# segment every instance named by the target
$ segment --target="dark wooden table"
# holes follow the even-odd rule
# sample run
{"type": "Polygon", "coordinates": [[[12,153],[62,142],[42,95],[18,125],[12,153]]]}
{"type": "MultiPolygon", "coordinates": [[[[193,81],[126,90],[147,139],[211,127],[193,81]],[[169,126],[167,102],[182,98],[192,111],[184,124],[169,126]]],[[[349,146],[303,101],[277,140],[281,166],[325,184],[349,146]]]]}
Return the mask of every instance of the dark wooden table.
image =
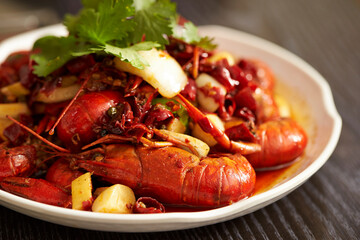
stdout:
{"type": "Polygon", "coordinates": [[[31,218],[0,206],[0,239],[360,239],[360,122],[360,41],[360,0],[305,0],[299,1],[277,0],[255,0],[251,1],[239,0],[177,0],[179,12],[199,25],[210,24],[222,25],[248,32],[271,41],[298,55],[317,69],[330,84],[338,110],[343,118],[343,129],[337,148],[326,164],[309,180],[295,191],[275,203],[255,212],[233,220],[209,226],[188,230],[157,233],[116,233],[82,230],[58,225],[31,218]]]}

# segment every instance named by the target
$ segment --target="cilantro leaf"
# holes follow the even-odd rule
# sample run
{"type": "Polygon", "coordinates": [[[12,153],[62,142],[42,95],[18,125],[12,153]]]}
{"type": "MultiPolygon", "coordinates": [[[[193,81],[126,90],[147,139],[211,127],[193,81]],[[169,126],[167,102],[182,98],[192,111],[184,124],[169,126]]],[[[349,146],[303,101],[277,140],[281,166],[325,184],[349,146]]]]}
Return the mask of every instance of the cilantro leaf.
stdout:
{"type": "MultiPolygon", "coordinates": [[[[70,35],[77,35],[78,31],[78,30],[80,15],[82,15],[82,14],[83,9],[78,15],[74,15],[68,14],[65,15],[63,23],[67,28],[68,31],[70,35]]],[[[97,10],[100,2],[102,1],[100,0],[82,0],[82,3],[85,9],[89,8],[92,9],[97,10]]]]}
{"type": "Polygon", "coordinates": [[[75,16],[70,14],[66,14],[64,18],[64,20],[63,24],[66,26],[69,33],[69,35],[76,35],[77,33],[78,22],[79,20],[79,16],[75,16]]]}
{"type": "Polygon", "coordinates": [[[199,42],[201,39],[201,38],[198,34],[198,28],[191,22],[186,22],[184,25],[183,35],[180,37],[186,42],[192,44],[199,42]]]}
{"type": "Polygon", "coordinates": [[[212,50],[216,48],[217,46],[217,44],[213,43],[214,39],[215,38],[210,38],[207,36],[203,37],[202,37],[199,42],[196,43],[196,45],[206,50],[212,50]]]}
{"type": "Polygon", "coordinates": [[[134,9],[132,6],[132,0],[102,0],[98,5],[98,9],[88,8],[81,11],[77,24],[78,24],[78,28],[77,28],[79,36],[80,37],[100,43],[104,44],[110,41],[115,40],[120,40],[127,36],[129,32],[133,31],[135,26],[134,22],[130,19],[127,18],[131,17],[134,13],[134,9]]]}
{"type": "MultiPolygon", "coordinates": [[[[201,37],[198,33],[198,28],[191,22],[189,21],[184,24],[184,26],[180,32],[178,31],[174,31],[174,37],[178,38],[190,44],[196,45],[207,50],[211,50],[215,48],[216,48],[217,45],[213,43],[213,39],[206,36],[207,37],[201,37]]],[[[177,27],[176,24],[175,27],[177,27]]]]}
{"type": "Polygon", "coordinates": [[[129,62],[132,65],[137,68],[141,69],[145,68],[143,67],[149,65],[146,60],[142,58],[138,51],[145,51],[160,46],[158,43],[146,41],[147,42],[141,42],[133,45],[129,47],[122,48],[107,44],[102,48],[98,48],[98,49],[94,48],[94,50],[102,50],[107,53],[110,54],[114,55],[118,57],[123,61],[129,62]]]}
{"type": "Polygon", "coordinates": [[[95,50],[98,45],[94,44],[91,44],[87,42],[79,42],[77,48],[72,50],[71,54],[72,56],[77,57],[94,53],[96,53],[96,50],[95,52],[94,48],[95,50]]]}
{"type": "Polygon", "coordinates": [[[152,41],[157,42],[163,45],[168,43],[168,39],[165,39],[163,35],[172,35],[171,20],[176,14],[176,5],[168,0],[160,0],[156,1],[152,0],[135,0],[134,5],[136,9],[136,12],[134,16],[134,21],[136,24],[136,30],[132,34],[132,43],[136,43],[141,41],[144,34],[146,41],[152,41]]]}
{"type": "Polygon", "coordinates": [[[35,74],[41,77],[45,77],[54,71],[62,66],[68,61],[74,57],[70,53],[77,48],[76,40],[73,36],[67,37],[62,37],[48,36],[39,39],[34,43],[33,49],[39,49],[40,52],[31,56],[31,57],[38,65],[34,65],[34,74],[35,74]]]}

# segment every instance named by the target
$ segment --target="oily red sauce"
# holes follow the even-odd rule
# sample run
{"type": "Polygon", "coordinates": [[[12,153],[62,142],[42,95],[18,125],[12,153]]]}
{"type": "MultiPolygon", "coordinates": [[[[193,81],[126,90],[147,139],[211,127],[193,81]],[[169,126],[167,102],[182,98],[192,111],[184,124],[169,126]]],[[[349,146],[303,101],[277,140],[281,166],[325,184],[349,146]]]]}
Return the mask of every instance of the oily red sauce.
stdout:
{"type": "Polygon", "coordinates": [[[256,180],[255,187],[253,195],[259,194],[268,190],[284,180],[287,175],[286,173],[287,171],[290,167],[280,169],[276,170],[264,171],[257,171],[256,174],[256,180]]]}

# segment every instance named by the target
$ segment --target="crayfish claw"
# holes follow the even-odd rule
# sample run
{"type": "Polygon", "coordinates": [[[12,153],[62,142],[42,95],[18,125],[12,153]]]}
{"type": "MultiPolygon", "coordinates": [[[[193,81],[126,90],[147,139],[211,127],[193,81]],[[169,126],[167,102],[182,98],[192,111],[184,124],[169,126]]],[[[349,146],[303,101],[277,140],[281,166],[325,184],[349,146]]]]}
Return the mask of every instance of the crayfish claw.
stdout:
{"type": "Polygon", "coordinates": [[[18,177],[6,177],[0,184],[1,188],[6,191],[25,198],[39,202],[56,206],[65,207],[69,207],[71,204],[71,197],[66,192],[47,181],[42,179],[38,179],[18,177]]]}

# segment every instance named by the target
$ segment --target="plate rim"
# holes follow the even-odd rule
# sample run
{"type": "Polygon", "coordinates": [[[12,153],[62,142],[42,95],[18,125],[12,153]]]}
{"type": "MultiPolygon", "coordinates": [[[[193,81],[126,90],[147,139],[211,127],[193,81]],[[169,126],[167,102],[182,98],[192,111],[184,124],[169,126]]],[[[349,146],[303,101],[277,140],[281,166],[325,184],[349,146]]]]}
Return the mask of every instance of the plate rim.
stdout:
{"type": "MultiPolygon", "coordinates": [[[[147,224],[152,225],[166,222],[167,223],[181,223],[190,225],[191,226],[165,228],[158,231],[170,230],[183,229],[206,225],[210,223],[216,223],[242,216],[273,203],[297,188],[307,180],[322,167],[334,151],[339,140],[342,126],[342,120],[336,108],[330,87],[326,80],[315,69],[302,59],[289,51],[269,41],[248,33],[219,25],[205,25],[199,27],[200,31],[215,31],[229,35],[233,35],[238,37],[244,41],[247,39],[251,39],[247,44],[265,51],[271,52],[278,57],[282,58],[286,56],[288,62],[295,64],[315,81],[321,90],[322,99],[326,112],[333,121],[333,126],[330,139],[321,153],[309,166],[287,181],[266,191],[235,203],[231,205],[215,209],[197,212],[173,212],[169,213],[145,215],[129,214],[125,215],[87,212],[72,210],[44,204],[19,197],[1,190],[0,191],[0,204],[17,211],[22,209],[30,212],[19,212],[30,216],[37,214],[55,215],[64,219],[72,220],[75,214],[77,221],[89,222],[93,223],[106,221],[106,223],[115,225],[122,224],[128,225],[137,224],[147,224]],[[10,208],[9,204],[14,206],[10,208]]],[[[5,47],[13,41],[32,35],[38,36],[49,32],[53,34],[57,32],[63,33],[65,28],[60,23],[20,34],[4,40],[0,44],[0,50],[5,47]]],[[[63,225],[72,226],[67,224],[56,222],[50,220],[50,222],[63,225]]],[[[130,229],[123,232],[135,232],[130,229]]],[[[39,218],[48,221],[47,218],[39,218]]],[[[135,231],[138,232],[148,232],[146,231],[135,231]]],[[[5,57],[0,54],[0,58],[5,57]]]]}

